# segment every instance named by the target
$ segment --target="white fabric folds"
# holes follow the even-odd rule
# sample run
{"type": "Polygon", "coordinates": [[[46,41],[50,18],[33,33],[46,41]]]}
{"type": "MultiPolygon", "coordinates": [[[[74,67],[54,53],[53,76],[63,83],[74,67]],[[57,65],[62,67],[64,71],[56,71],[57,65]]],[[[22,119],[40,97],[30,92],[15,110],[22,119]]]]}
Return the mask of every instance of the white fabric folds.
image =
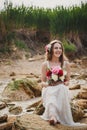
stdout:
{"type": "Polygon", "coordinates": [[[42,98],[43,104],[45,108],[45,110],[42,116],[41,117],[45,120],[49,120],[51,116],[51,115],[55,115],[56,118],[61,124],[71,126],[78,126],[87,125],[85,124],[77,123],[73,121],[73,120],[70,104],[69,91],[68,87],[63,84],[61,84],[54,86],[50,86],[42,89],[42,98]]]}

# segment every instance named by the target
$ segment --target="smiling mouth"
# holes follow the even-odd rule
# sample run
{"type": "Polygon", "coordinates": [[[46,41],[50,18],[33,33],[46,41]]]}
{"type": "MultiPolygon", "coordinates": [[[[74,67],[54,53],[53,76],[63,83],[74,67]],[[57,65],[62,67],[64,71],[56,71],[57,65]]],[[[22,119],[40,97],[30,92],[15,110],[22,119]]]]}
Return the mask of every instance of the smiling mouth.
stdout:
{"type": "Polygon", "coordinates": [[[59,55],[62,53],[58,52],[59,53],[55,53],[59,55]]]}

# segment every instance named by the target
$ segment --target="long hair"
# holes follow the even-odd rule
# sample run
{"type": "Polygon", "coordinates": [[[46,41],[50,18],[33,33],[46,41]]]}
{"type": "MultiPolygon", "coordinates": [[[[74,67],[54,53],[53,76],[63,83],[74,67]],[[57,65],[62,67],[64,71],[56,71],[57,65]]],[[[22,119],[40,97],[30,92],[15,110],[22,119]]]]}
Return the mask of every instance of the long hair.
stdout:
{"type": "Polygon", "coordinates": [[[57,40],[54,40],[50,42],[46,47],[46,60],[51,61],[52,60],[53,52],[53,48],[55,43],[56,43],[60,44],[62,49],[62,53],[60,57],[59,58],[60,63],[61,61],[61,66],[63,66],[64,56],[65,56],[63,46],[61,41],[57,40]]]}

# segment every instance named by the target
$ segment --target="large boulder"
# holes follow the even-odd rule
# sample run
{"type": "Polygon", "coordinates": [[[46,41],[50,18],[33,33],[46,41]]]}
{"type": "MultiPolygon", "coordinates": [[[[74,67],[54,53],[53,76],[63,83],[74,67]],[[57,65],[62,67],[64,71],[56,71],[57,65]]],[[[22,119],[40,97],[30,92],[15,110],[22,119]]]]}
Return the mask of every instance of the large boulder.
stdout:
{"type": "Polygon", "coordinates": [[[78,93],[77,98],[83,99],[87,99],[87,91],[83,90],[82,90],[78,93]]]}
{"type": "Polygon", "coordinates": [[[80,108],[78,104],[74,104],[72,101],[71,106],[71,108],[73,119],[75,122],[79,121],[83,118],[84,114],[84,110],[82,108],[81,110],[81,106],[80,108]]]}
{"type": "Polygon", "coordinates": [[[21,112],[23,111],[21,106],[12,106],[14,107],[10,107],[9,110],[10,113],[16,115],[23,113],[21,112]]]}
{"type": "Polygon", "coordinates": [[[14,123],[12,130],[87,130],[87,126],[79,126],[77,127],[78,126],[74,127],[66,126],[59,124],[58,124],[55,126],[50,126],[48,121],[43,120],[41,117],[35,114],[24,114],[26,115],[19,116],[17,117],[15,122],[14,123]]]}
{"type": "MultiPolygon", "coordinates": [[[[80,105],[73,103],[75,102],[71,102],[71,108],[73,119],[75,122],[78,121],[79,121],[83,118],[84,114],[84,110],[80,107],[78,106],[80,105]]],[[[42,101],[40,101],[38,102],[33,104],[26,109],[30,111],[32,108],[36,108],[34,110],[34,114],[42,115],[45,109],[42,103],[42,101]],[[30,110],[30,108],[31,108],[31,109],[30,110]]]]}
{"type": "Polygon", "coordinates": [[[76,102],[79,107],[80,105],[80,108],[85,109],[87,109],[87,100],[85,99],[78,99],[76,102]]]}
{"type": "Polygon", "coordinates": [[[0,110],[5,108],[6,107],[6,103],[5,103],[1,101],[0,102],[0,110]]]}
{"type": "MultiPolygon", "coordinates": [[[[11,116],[12,117],[8,117],[8,118],[9,119],[3,120],[5,121],[1,123],[0,121],[0,130],[12,130],[12,127],[16,118],[11,116]]],[[[5,115],[5,118],[3,114],[4,119],[7,117],[5,115]]]]}
{"type": "Polygon", "coordinates": [[[8,115],[7,114],[1,115],[0,113],[0,123],[6,122],[7,121],[8,115]]]}
{"type": "Polygon", "coordinates": [[[21,101],[28,100],[35,97],[39,97],[41,94],[40,86],[36,80],[30,79],[22,79],[20,80],[15,80],[10,82],[6,87],[2,93],[2,96],[5,97],[9,98],[11,101],[21,101]]]}

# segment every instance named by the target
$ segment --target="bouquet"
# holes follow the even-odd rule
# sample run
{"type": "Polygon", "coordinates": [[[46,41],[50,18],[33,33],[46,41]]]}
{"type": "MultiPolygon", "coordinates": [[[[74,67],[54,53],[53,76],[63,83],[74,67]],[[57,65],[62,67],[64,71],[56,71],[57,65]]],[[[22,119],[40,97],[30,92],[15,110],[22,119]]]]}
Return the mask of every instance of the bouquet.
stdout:
{"type": "Polygon", "coordinates": [[[52,69],[48,69],[46,73],[47,79],[49,85],[53,83],[57,83],[58,81],[65,82],[66,78],[67,71],[66,73],[66,71],[62,71],[64,70],[59,66],[55,66],[57,67],[52,67],[52,69]]]}

